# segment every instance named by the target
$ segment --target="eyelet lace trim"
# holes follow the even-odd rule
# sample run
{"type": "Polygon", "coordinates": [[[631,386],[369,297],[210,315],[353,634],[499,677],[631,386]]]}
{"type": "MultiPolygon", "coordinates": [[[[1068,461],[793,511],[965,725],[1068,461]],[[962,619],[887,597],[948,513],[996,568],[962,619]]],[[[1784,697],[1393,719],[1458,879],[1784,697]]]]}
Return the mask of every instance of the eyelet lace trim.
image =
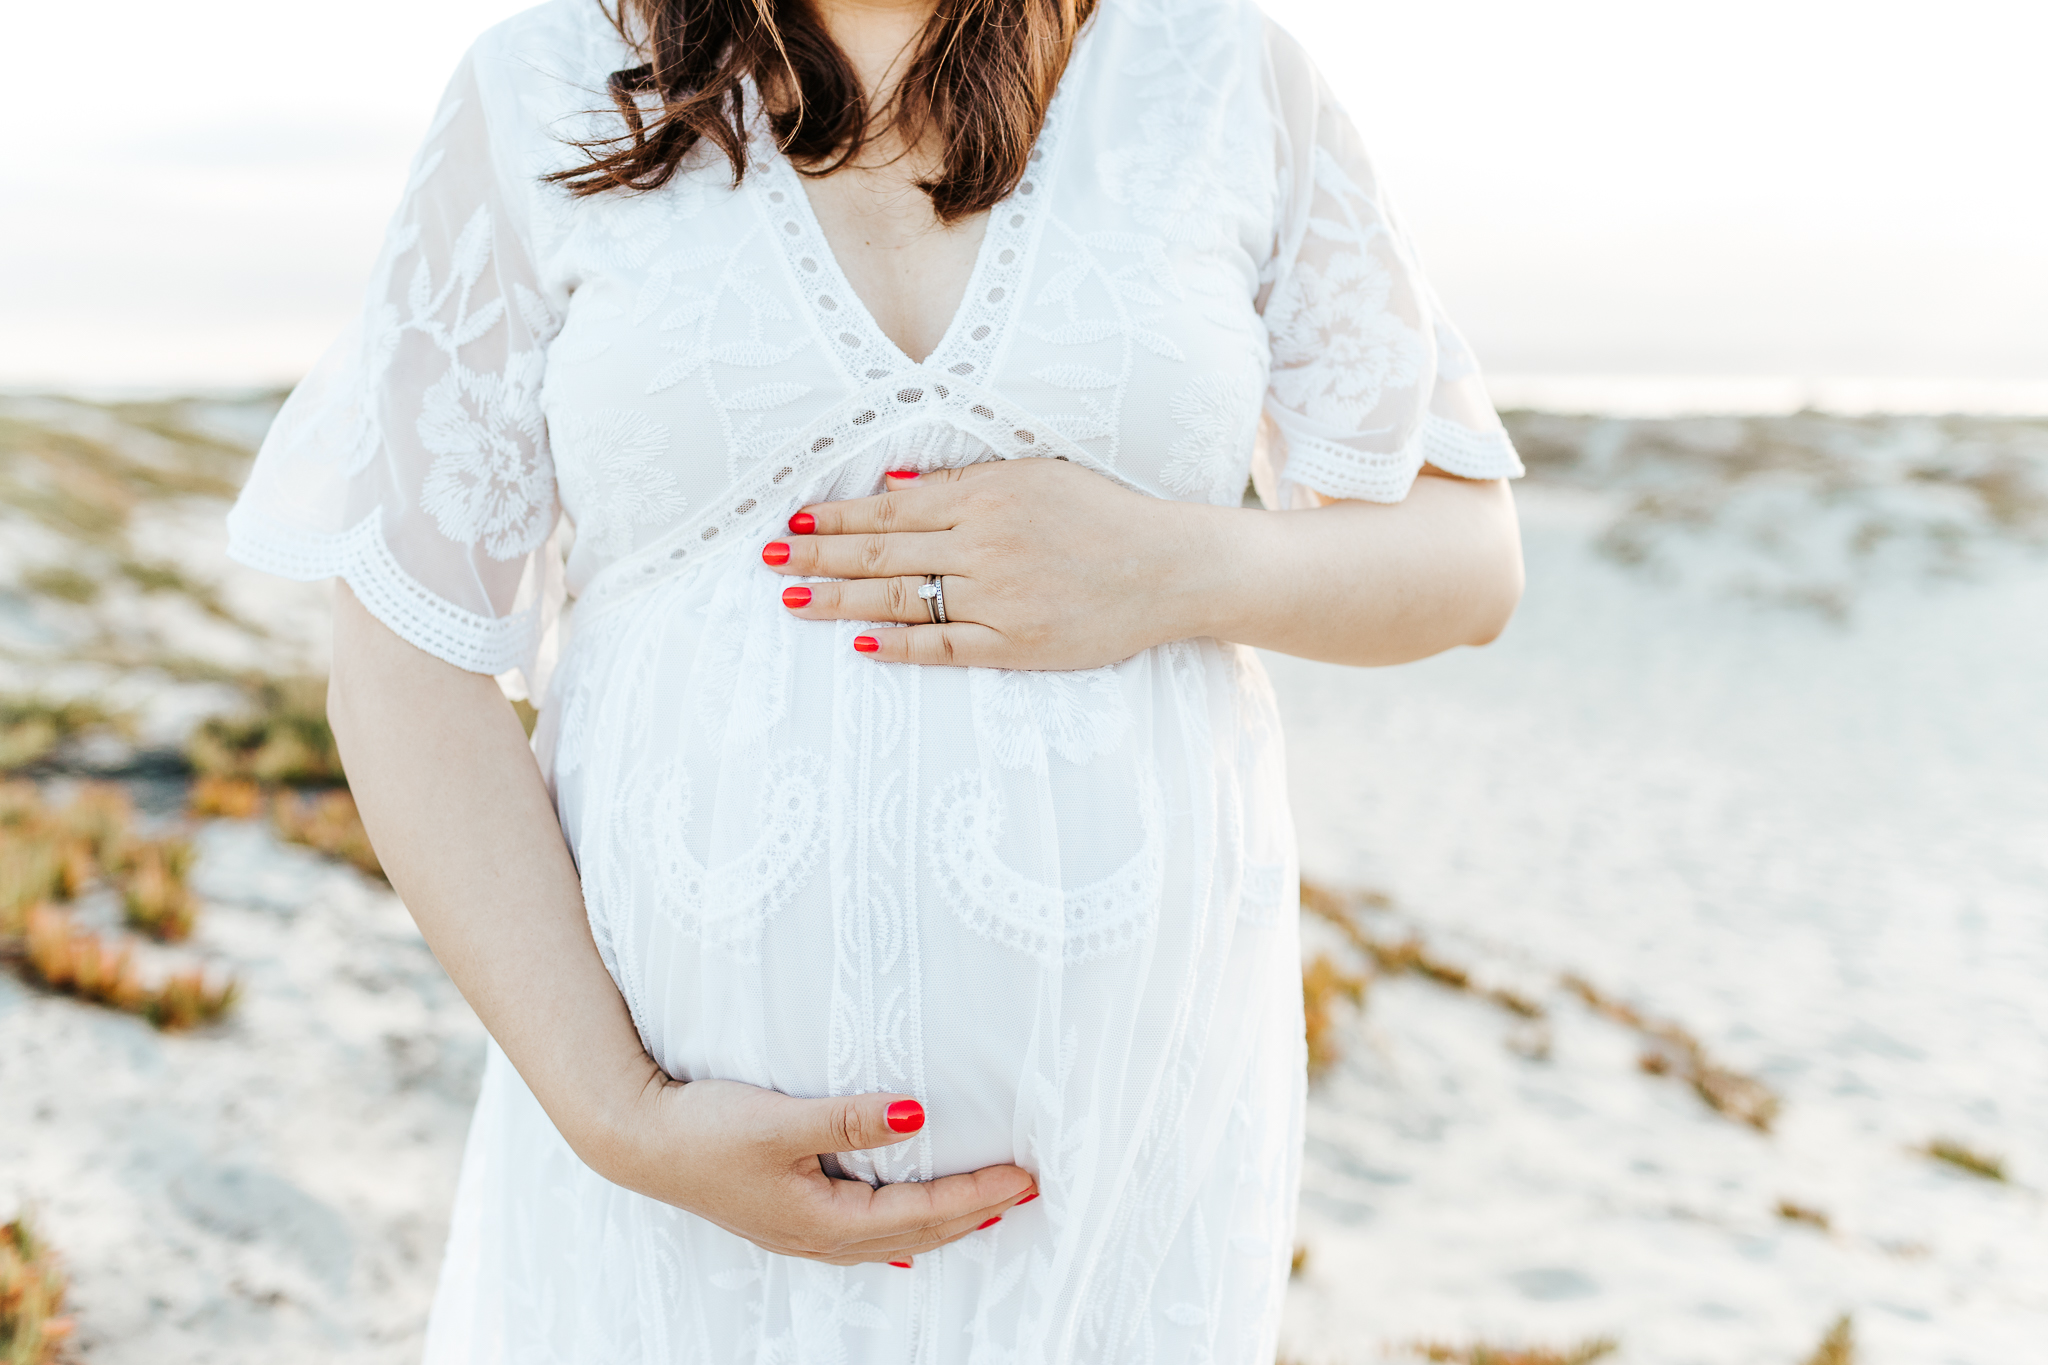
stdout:
{"type": "Polygon", "coordinates": [[[539,630],[540,612],[537,605],[503,618],[486,617],[457,608],[410,576],[391,553],[382,534],[382,510],[375,510],[347,531],[335,536],[314,536],[267,519],[244,502],[229,512],[230,558],[251,568],[306,583],[341,577],[371,614],[410,643],[459,668],[478,673],[501,674],[523,666],[529,660],[539,630]]]}
{"type": "Polygon", "coordinates": [[[727,491],[727,498],[600,572],[577,601],[580,613],[606,606],[711,557],[734,540],[778,529],[799,504],[797,490],[894,434],[916,426],[948,424],[985,443],[999,458],[1046,457],[1077,462],[1136,491],[1146,491],[1038,420],[1020,406],[978,386],[944,382],[924,366],[915,366],[875,383],[823,415],[727,491]]]}
{"type": "Polygon", "coordinates": [[[1098,881],[1069,889],[1040,883],[1019,873],[1003,860],[999,848],[1005,813],[1000,791],[976,771],[949,777],[935,795],[930,816],[930,839],[940,891],[956,916],[978,934],[1046,965],[1079,963],[1129,949],[1151,933],[1161,899],[1164,870],[1164,836],[1161,795],[1157,782],[1148,774],[1141,779],[1138,806],[1142,828],[1141,845],[1123,865],[1098,881]]]}
{"type": "MultiPolygon", "coordinates": [[[[1067,92],[1079,81],[1064,78],[1055,92],[1018,186],[992,209],[967,290],[938,345],[918,363],[886,336],[844,275],[809,202],[796,169],[761,126],[755,129],[757,162],[766,169],[757,201],[788,261],[791,274],[835,360],[857,384],[881,380],[912,367],[958,380],[985,379],[1009,330],[1045,207],[1051,198],[1050,173],[1057,151],[1067,92]]],[[[1087,53],[1076,51],[1072,64],[1078,68],[1087,53]]]]}
{"type": "Polygon", "coordinates": [[[1420,427],[1399,451],[1367,452],[1305,431],[1284,413],[1275,414],[1288,445],[1284,481],[1311,488],[1329,497],[1391,503],[1403,501],[1425,462],[1453,474],[1476,479],[1519,478],[1525,471],[1505,430],[1477,431],[1432,413],[1426,414],[1420,427]]]}
{"type": "Polygon", "coordinates": [[[828,348],[862,389],[799,433],[729,489],[727,498],[601,572],[579,599],[579,610],[603,607],[701,561],[746,531],[778,526],[795,508],[795,489],[910,425],[946,422],[986,443],[1000,458],[1035,456],[1071,460],[1144,492],[1019,406],[981,386],[1007,336],[1051,187],[1048,174],[1056,156],[1066,90],[1075,82],[1061,81],[1017,190],[994,209],[968,291],[945,336],[924,362],[914,362],[887,338],[847,282],[824,238],[794,168],[769,138],[754,149],[761,176],[759,202],[828,348]]]}

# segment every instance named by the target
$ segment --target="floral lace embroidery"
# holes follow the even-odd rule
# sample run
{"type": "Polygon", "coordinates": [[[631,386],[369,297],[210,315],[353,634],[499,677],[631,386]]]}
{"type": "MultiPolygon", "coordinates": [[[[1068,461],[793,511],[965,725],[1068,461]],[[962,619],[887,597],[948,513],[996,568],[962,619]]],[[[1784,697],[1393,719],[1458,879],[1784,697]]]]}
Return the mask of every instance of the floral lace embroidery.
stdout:
{"type": "Polygon", "coordinates": [[[685,504],[673,474],[657,463],[670,447],[669,428],[644,414],[626,409],[601,409],[592,411],[555,411],[548,420],[551,443],[556,454],[563,502],[575,521],[577,538],[599,554],[612,558],[631,549],[636,525],[662,525],[684,512],[685,504]]]}
{"type": "MultiPolygon", "coordinates": [[[[471,293],[492,258],[494,229],[490,209],[479,206],[454,242],[445,280],[436,288],[431,264],[423,255],[417,262],[407,290],[408,316],[400,330],[419,332],[447,357],[448,369],[424,394],[417,429],[422,446],[437,457],[427,470],[420,503],[448,538],[462,545],[481,544],[494,559],[509,560],[537,549],[550,531],[554,481],[538,394],[545,367],[544,350],[510,352],[496,373],[475,372],[462,364],[460,351],[493,331],[506,314],[507,300],[500,296],[472,309],[471,293]],[[440,315],[452,305],[452,315],[444,322],[440,315]]],[[[554,324],[535,295],[527,307],[538,310],[545,334],[552,337],[554,324]]]]}
{"type": "Polygon", "coordinates": [[[1364,431],[1390,392],[1412,390],[1422,381],[1431,356],[1420,333],[1390,309],[1394,288],[1392,272],[1369,250],[1374,241],[1387,235],[1383,225],[1363,223],[1347,200],[1360,194],[1331,157],[1319,151],[1316,161],[1318,186],[1345,206],[1345,220],[1311,219],[1309,233],[1350,248],[1328,258],[1326,265],[1300,261],[1269,303],[1266,317],[1273,336],[1273,393],[1287,408],[1335,431],[1364,431]]]}
{"type": "Polygon", "coordinates": [[[1122,747],[1131,717],[1114,667],[1078,672],[1058,672],[970,669],[970,686],[976,735],[1003,767],[1046,773],[1048,750],[1070,763],[1081,764],[1122,747]]]}
{"type": "Polygon", "coordinates": [[[1185,433],[1169,446],[1169,461],[1162,472],[1162,480],[1172,492],[1224,506],[1236,505],[1242,497],[1246,452],[1250,449],[1259,415],[1255,395],[1247,402],[1247,385],[1216,375],[1201,375],[1189,381],[1174,397],[1169,411],[1185,433]]]}

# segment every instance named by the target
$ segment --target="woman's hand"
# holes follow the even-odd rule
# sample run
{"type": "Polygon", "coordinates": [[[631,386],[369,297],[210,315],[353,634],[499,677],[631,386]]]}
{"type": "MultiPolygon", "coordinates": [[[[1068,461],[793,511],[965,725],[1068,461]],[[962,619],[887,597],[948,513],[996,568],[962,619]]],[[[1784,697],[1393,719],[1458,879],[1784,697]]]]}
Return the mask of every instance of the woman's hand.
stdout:
{"type": "Polygon", "coordinates": [[[791,517],[791,536],[764,547],[764,562],[786,576],[839,580],[793,584],[783,589],[783,604],[798,617],[903,623],[856,638],[854,647],[884,661],[1064,671],[1114,663],[1168,640],[1206,635],[1330,662],[1369,665],[1404,663],[1460,645],[1486,644],[1503,629],[1522,592],[1522,565],[1513,502],[1505,483],[1424,474],[1401,503],[1336,502],[1313,510],[1276,512],[1180,502],[1138,494],[1064,460],[1025,458],[926,473],[891,473],[881,495],[810,506],[791,517]],[[920,591],[928,574],[941,574],[948,624],[934,624],[920,591]]]}
{"type": "Polygon", "coordinates": [[[1031,1175],[1012,1165],[880,1190],[824,1176],[818,1154],[868,1149],[900,1142],[923,1126],[923,1113],[907,1095],[801,1100],[731,1081],[673,1082],[650,1059],[593,941],[575,866],[524,732],[492,677],[459,670],[401,640],[366,610],[345,585],[338,590],[329,712],[361,811],[384,867],[435,953],[576,1154],[602,1176],[700,1215],[772,1251],[839,1262],[896,1261],[967,1234],[1036,1192],[1031,1175]]]}
{"type": "Polygon", "coordinates": [[[794,537],[768,545],[763,560],[783,574],[844,580],[785,588],[783,602],[802,618],[902,622],[911,628],[877,633],[871,652],[884,661],[1037,669],[1085,669],[1122,660],[1154,644],[1200,632],[1188,595],[1201,584],[1186,573],[1203,509],[1133,493],[1090,471],[1053,459],[1022,459],[919,474],[890,474],[889,491],[873,497],[809,506],[790,520],[794,537]],[[942,574],[948,625],[935,625],[919,592],[927,574],[942,574]]]}
{"type": "Polygon", "coordinates": [[[882,1262],[907,1267],[917,1253],[934,1250],[991,1224],[1014,1206],[1038,1196],[1032,1177],[1018,1166],[995,1166],[929,1181],[871,1187],[863,1181],[831,1178],[820,1168],[819,1153],[872,1149],[905,1141],[924,1125],[923,1108],[907,1096],[878,1094],[826,1099],[799,1099],[734,1081],[671,1082],[655,1074],[600,1173],[617,1183],[696,1214],[771,1252],[841,1265],[882,1262]]]}

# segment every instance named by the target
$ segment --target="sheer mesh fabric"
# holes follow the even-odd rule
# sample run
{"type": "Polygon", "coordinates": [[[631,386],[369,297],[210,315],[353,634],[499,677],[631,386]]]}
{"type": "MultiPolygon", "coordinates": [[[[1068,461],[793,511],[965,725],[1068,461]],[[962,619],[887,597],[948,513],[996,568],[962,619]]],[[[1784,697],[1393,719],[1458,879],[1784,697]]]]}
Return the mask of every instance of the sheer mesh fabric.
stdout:
{"type": "Polygon", "coordinates": [[[540,390],[564,295],[545,298],[529,245],[526,173],[492,125],[494,64],[472,57],[453,78],[424,144],[378,262],[363,314],[292,394],[276,420],[230,521],[231,555],[254,567],[300,579],[342,576],[376,617],[425,650],[471,671],[524,674],[535,668],[561,592],[557,558],[544,552],[559,511],[540,390]]]}

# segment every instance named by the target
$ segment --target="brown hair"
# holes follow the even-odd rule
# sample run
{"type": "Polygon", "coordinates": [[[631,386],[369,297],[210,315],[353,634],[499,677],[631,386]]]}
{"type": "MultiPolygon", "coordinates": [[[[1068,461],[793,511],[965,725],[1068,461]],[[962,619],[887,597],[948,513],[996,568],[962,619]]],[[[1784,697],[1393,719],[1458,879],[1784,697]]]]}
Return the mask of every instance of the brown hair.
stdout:
{"type": "Polygon", "coordinates": [[[575,143],[590,156],[587,164],[547,176],[578,195],[660,189],[701,140],[713,144],[729,160],[735,185],[747,172],[745,82],[750,78],[768,106],[769,125],[786,155],[806,175],[827,175],[854,157],[879,131],[892,131],[906,149],[934,142],[941,153],[938,174],[919,183],[943,223],[993,207],[1017,185],[1073,45],[1097,0],[939,0],[888,103],[871,110],[854,69],[806,0],[621,0],[612,20],[646,63],[612,73],[607,88],[626,126],[618,135],[575,143]]]}

